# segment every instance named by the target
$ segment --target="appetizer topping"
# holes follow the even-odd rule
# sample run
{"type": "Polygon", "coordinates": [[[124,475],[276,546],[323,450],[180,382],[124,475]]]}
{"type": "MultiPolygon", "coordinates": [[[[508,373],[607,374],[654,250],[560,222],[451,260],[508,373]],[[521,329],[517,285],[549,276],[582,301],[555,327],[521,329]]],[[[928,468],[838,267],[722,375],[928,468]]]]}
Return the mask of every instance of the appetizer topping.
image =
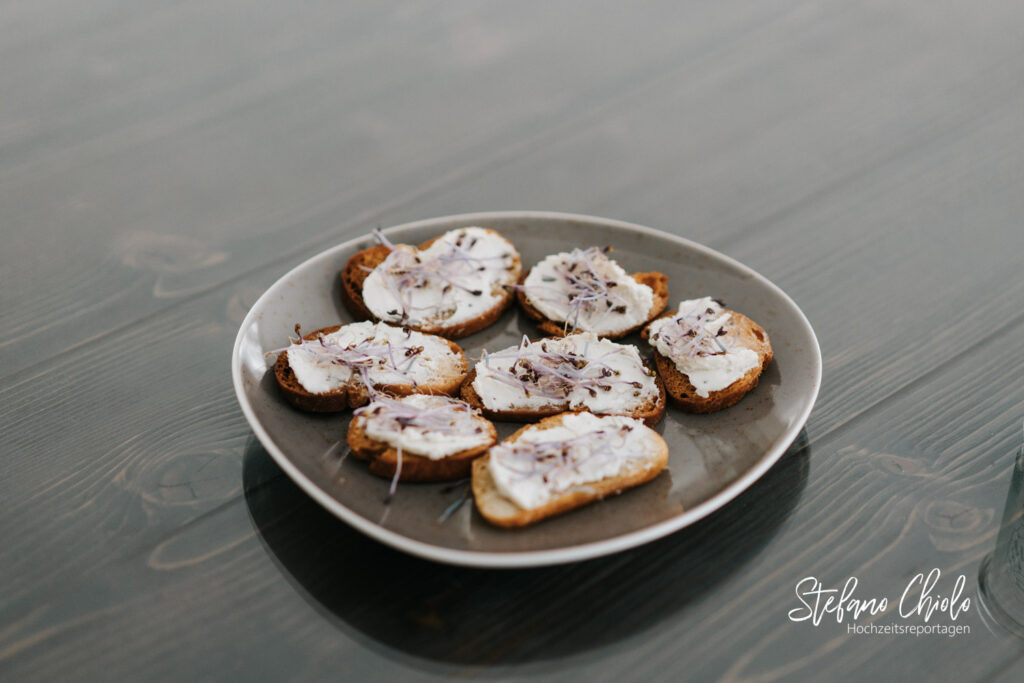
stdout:
{"type": "Polygon", "coordinates": [[[761,363],[757,352],[740,344],[737,336],[728,326],[732,314],[725,311],[723,302],[709,297],[683,301],[674,315],[656,320],[649,325],[648,339],[659,353],[673,361],[678,370],[687,376],[699,396],[707,398],[711,392],[727,388],[761,363]]]}
{"type": "Polygon", "coordinates": [[[488,410],[503,411],[560,405],[568,409],[584,409],[607,414],[627,413],[658,398],[659,392],[653,373],[645,366],[635,346],[612,343],[588,332],[575,334],[559,339],[547,339],[531,342],[524,336],[520,346],[489,354],[485,351],[477,366],[473,386],[488,410]]]}
{"type": "Polygon", "coordinates": [[[371,396],[376,396],[378,387],[384,385],[407,386],[415,387],[439,375],[461,374],[463,360],[444,339],[380,323],[362,322],[345,325],[330,334],[319,334],[312,340],[301,339],[289,346],[272,352],[287,351],[289,363],[299,384],[311,393],[325,393],[357,383],[371,396]]]}
{"type": "Polygon", "coordinates": [[[505,286],[515,283],[519,279],[521,268],[514,246],[498,234],[479,227],[468,227],[447,232],[422,251],[411,245],[393,244],[379,231],[375,232],[377,239],[392,250],[386,259],[370,271],[363,284],[362,294],[366,307],[376,317],[387,322],[422,327],[440,326],[449,327],[471,320],[492,309],[506,296],[505,286]]]}
{"type": "Polygon", "coordinates": [[[362,427],[368,437],[392,446],[400,453],[405,452],[437,460],[463,451],[488,445],[494,441],[495,433],[489,422],[478,414],[465,402],[443,396],[413,395],[395,399],[378,394],[371,403],[355,411],[354,418],[362,423],[362,427]]]}
{"type": "Polygon", "coordinates": [[[639,283],[607,255],[612,248],[591,247],[587,249],[577,249],[548,256],[532,269],[523,284],[519,286],[529,304],[550,320],[563,322],[566,330],[590,331],[600,335],[617,334],[642,324],[648,317],[654,303],[654,292],[649,286],[639,283]]]}
{"type": "Polygon", "coordinates": [[[617,416],[599,417],[589,413],[564,415],[559,425],[546,428],[532,427],[525,430],[513,441],[507,441],[491,448],[489,466],[495,485],[503,495],[525,509],[540,507],[559,494],[574,486],[583,485],[618,475],[630,461],[646,459],[657,446],[657,435],[638,419],[617,416]]]}

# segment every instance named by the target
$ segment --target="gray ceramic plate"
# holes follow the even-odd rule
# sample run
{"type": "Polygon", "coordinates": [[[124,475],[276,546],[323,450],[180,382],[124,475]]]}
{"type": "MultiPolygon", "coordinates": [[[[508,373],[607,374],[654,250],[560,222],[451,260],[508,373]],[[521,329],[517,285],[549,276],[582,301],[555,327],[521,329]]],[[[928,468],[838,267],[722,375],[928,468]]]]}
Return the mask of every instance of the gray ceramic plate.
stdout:
{"type": "MultiPolygon", "coordinates": [[[[309,330],[353,320],[340,301],[338,273],[352,254],[374,243],[368,235],[327,250],[299,265],[268,289],[243,321],[233,350],[232,373],[238,401],[257,438],[285,472],[316,501],[346,522],[379,541],[416,555],[453,564],[496,567],[534,566],[581,560],[619,551],[657,539],[690,524],[729,502],[766,472],[793,441],[809,415],[821,382],[821,357],[813,330],[797,305],[775,285],[742,264],[698,244],[645,227],[607,219],[545,212],[494,212],[445,217],[412,223],[384,230],[392,241],[416,244],[456,227],[479,225],[498,230],[517,245],[527,268],[548,254],[579,246],[614,245],[616,259],[630,272],[657,270],[670,276],[670,309],[683,299],[712,294],[761,324],[769,333],[776,355],[757,388],[737,406],[710,416],[691,416],[670,408],[658,428],[671,450],[668,469],[647,485],[522,530],[502,530],[489,526],[468,501],[442,522],[442,513],[467,495],[468,485],[402,484],[390,506],[383,503],[390,482],[369,474],[361,461],[330,454],[334,445],[345,440],[349,416],[309,416],[286,405],[276,392],[267,351],[286,345],[296,323],[309,330]]],[[[484,348],[495,350],[517,343],[524,333],[537,337],[536,328],[515,308],[488,329],[459,341],[471,360],[484,348]]],[[[649,347],[636,336],[626,339],[649,355],[649,347]]],[[[518,425],[497,424],[503,438],[518,425]]]]}

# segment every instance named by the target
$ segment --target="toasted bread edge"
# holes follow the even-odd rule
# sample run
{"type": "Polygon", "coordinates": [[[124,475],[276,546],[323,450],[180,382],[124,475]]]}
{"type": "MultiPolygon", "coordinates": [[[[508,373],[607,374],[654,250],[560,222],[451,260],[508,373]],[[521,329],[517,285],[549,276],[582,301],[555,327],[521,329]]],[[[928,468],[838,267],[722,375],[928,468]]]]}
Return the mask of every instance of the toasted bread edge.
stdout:
{"type": "MultiPolygon", "coordinates": [[[[310,392],[300,385],[289,363],[287,351],[282,351],[278,356],[274,365],[275,380],[284,398],[293,406],[304,411],[318,413],[335,413],[366,405],[369,401],[368,392],[354,390],[355,385],[350,385],[325,393],[316,393],[310,392]]],[[[424,388],[400,385],[378,385],[378,390],[393,396],[403,396],[417,393],[424,394],[457,396],[468,371],[468,363],[464,351],[454,342],[448,339],[443,339],[461,360],[459,373],[448,382],[424,388]]],[[[302,336],[307,340],[315,339],[318,334],[329,334],[341,328],[340,324],[319,329],[302,336]]]]}
{"type": "MultiPolygon", "coordinates": [[[[760,378],[767,366],[773,359],[773,352],[768,335],[761,326],[742,314],[726,309],[739,323],[740,333],[745,339],[746,345],[755,350],[760,357],[760,364],[749,371],[729,386],[719,391],[710,392],[707,398],[699,396],[687,376],[678,369],[673,361],[654,349],[654,356],[656,369],[668,393],[668,397],[673,406],[690,413],[705,414],[716,412],[735,405],[758,385],[760,378]]],[[[643,333],[645,339],[649,336],[646,327],[643,333]]]]}
{"type": "MultiPolygon", "coordinates": [[[[636,325],[623,331],[612,334],[600,335],[601,339],[618,340],[642,328],[658,316],[666,307],[669,295],[668,284],[668,275],[655,271],[631,274],[631,277],[639,283],[650,287],[654,293],[654,300],[646,318],[636,325]]],[[[567,328],[565,323],[548,318],[530,303],[523,289],[516,289],[516,299],[519,305],[530,319],[534,320],[539,330],[548,336],[563,337],[578,330],[567,328]]],[[[523,280],[529,275],[529,270],[524,275],[523,280]]]]}
{"type": "MultiPolygon", "coordinates": [[[[472,467],[472,488],[477,510],[489,522],[497,526],[507,528],[520,528],[569,511],[611,495],[630,489],[652,480],[660,474],[667,465],[669,450],[665,440],[658,435],[659,447],[651,460],[635,470],[598,481],[575,487],[538,508],[524,509],[498,492],[489,469],[490,454],[474,460],[472,467]]],[[[542,428],[559,424],[565,413],[546,418],[536,425],[525,426],[513,434],[505,441],[514,441],[527,429],[538,426],[542,428]]]]}
{"type": "MultiPolygon", "coordinates": [[[[402,453],[402,466],[399,482],[434,482],[458,480],[470,476],[472,461],[485,453],[497,440],[497,432],[493,424],[483,419],[489,429],[490,443],[479,447],[464,450],[436,460],[423,456],[406,452],[402,453]]],[[[368,461],[370,473],[385,478],[393,478],[398,466],[398,456],[397,449],[387,444],[373,439],[366,434],[362,420],[354,419],[350,422],[347,441],[353,456],[368,461]]]]}
{"type": "MultiPolygon", "coordinates": [[[[370,271],[364,268],[373,269],[386,259],[391,250],[385,245],[376,245],[353,255],[346,264],[341,273],[341,297],[344,304],[351,314],[358,320],[380,320],[366,306],[362,294],[363,284],[370,271]]],[[[410,329],[451,339],[458,339],[468,336],[484,329],[495,323],[514,302],[514,297],[511,292],[506,292],[496,305],[476,317],[454,326],[409,326],[410,329]]],[[[484,229],[505,239],[514,249],[516,266],[521,274],[522,264],[521,256],[509,240],[495,230],[484,229]]],[[[417,248],[421,250],[426,249],[441,236],[422,242],[417,248]]]]}

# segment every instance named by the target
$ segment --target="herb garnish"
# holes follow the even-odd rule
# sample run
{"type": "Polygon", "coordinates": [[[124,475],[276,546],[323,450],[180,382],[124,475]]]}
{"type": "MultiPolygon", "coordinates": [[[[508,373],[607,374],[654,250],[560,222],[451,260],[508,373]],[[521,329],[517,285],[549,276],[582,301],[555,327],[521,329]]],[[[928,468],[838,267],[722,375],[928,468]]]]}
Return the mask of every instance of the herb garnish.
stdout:
{"type": "Polygon", "coordinates": [[[513,253],[505,253],[495,256],[476,256],[471,251],[479,239],[468,236],[464,230],[456,234],[455,239],[442,239],[444,248],[429,256],[413,246],[393,243],[378,229],[373,232],[379,243],[391,249],[386,259],[374,268],[361,266],[365,271],[379,271],[388,291],[400,307],[386,312],[390,322],[405,322],[413,318],[415,313],[426,311],[428,316],[449,316],[455,311],[446,309],[443,297],[455,288],[476,297],[485,294],[480,284],[489,285],[489,279],[481,274],[489,269],[504,272],[512,268],[513,253]],[[439,288],[437,300],[425,305],[413,306],[413,291],[426,288],[439,288]]]}
{"type": "Polygon", "coordinates": [[[618,286],[618,282],[601,273],[608,270],[613,263],[608,257],[611,247],[592,247],[585,249],[576,248],[569,252],[553,267],[556,277],[541,277],[543,284],[516,285],[510,286],[525,292],[528,297],[567,307],[569,312],[564,322],[564,331],[580,329],[595,329],[608,316],[621,315],[627,313],[629,300],[611,290],[618,286]],[[586,320],[599,316],[596,320],[586,320]]]}

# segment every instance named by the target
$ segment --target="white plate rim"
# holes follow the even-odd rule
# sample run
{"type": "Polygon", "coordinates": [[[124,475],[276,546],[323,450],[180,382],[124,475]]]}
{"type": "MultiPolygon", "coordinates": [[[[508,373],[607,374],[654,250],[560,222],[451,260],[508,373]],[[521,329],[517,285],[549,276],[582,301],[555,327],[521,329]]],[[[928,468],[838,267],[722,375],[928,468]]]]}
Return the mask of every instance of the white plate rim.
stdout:
{"type": "Polygon", "coordinates": [[[819,393],[822,375],[822,360],[818,340],[805,314],[783,290],[756,271],[728,256],[696,242],[656,229],[620,220],[579,214],[548,211],[523,210],[465,213],[413,221],[383,229],[384,233],[454,222],[483,222],[495,220],[524,220],[547,219],[585,222],[638,232],[660,239],[666,239],[708,256],[723,260],[774,292],[797,314],[813,342],[813,348],[806,351],[815,355],[813,391],[800,415],[756,464],[722,490],[698,505],[676,516],[645,528],[608,539],[560,548],[531,551],[494,552],[450,549],[413,539],[385,528],[355,513],[319,487],[295,466],[264,429],[244,391],[240,348],[255,314],[278,283],[287,280],[311,261],[348,249],[367,238],[365,233],[313,255],[294,267],[268,287],[252,306],[242,322],[233,345],[231,371],[235,394],[246,420],[261,444],[274,460],[303,491],[330,512],[364,534],[398,550],[426,559],[452,565],[483,568],[517,568],[547,566],[580,561],[615,553],[639,546],[671,534],[709,515],[730,502],[764,475],[788,449],[805,425],[819,393]]]}

